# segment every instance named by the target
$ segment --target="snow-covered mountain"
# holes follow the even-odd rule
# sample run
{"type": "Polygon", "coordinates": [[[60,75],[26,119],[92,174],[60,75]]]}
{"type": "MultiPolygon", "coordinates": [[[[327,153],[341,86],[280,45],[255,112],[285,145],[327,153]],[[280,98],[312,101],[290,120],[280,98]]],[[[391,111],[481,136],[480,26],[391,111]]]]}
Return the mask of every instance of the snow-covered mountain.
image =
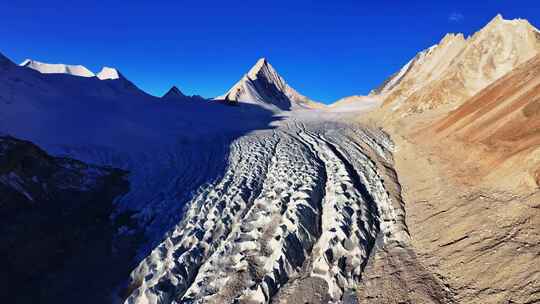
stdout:
{"type": "Polygon", "coordinates": [[[444,104],[459,104],[478,92],[522,63],[530,59],[540,52],[540,32],[527,21],[522,19],[506,20],[500,15],[498,15],[472,37],[466,38],[461,34],[448,34],[439,43],[419,53],[399,71],[391,77],[377,89],[371,93],[384,99],[383,107],[402,113],[420,112],[438,107],[444,104]]]}
{"type": "MultiPolygon", "coordinates": [[[[77,227],[81,216],[92,230],[89,242],[78,239],[78,229],[74,232],[79,249],[75,258],[63,251],[55,260],[70,269],[81,258],[111,274],[97,299],[96,285],[86,284],[72,288],[87,271],[77,271],[71,282],[53,281],[58,287],[51,296],[59,303],[88,302],[129,304],[284,303],[388,303],[370,296],[357,301],[361,289],[396,290],[406,295],[389,295],[397,303],[457,303],[446,279],[419,260],[425,257],[410,240],[400,182],[393,166],[394,143],[384,131],[363,126],[349,119],[385,101],[385,107],[401,111],[421,111],[449,103],[459,103],[539,51],[539,32],[523,20],[506,21],[499,16],[468,40],[461,35],[448,34],[439,44],[423,51],[370,96],[350,96],[324,108],[291,88],[265,58],[260,59],[227,93],[215,99],[223,102],[182,102],[203,99],[184,95],[175,85],[162,97],[151,96],[138,89],[117,70],[106,66],[96,75],[84,67],[28,61],[19,67],[0,54],[0,133],[30,140],[48,152],[10,137],[1,138],[9,158],[2,164],[16,164],[16,171],[0,166],[0,188],[29,206],[32,198],[65,185],[99,190],[94,197],[107,196],[101,207],[86,203],[78,213],[67,213],[67,222],[76,214],[76,220],[68,223],[77,227]],[[118,239],[129,239],[131,254],[103,265],[100,255],[123,252],[118,239]],[[85,248],[103,240],[103,233],[108,237],[99,254],[85,248]],[[111,176],[118,189],[100,189],[111,176]],[[85,216],[87,211],[101,211],[98,217],[85,216]],[[96,220],[107,222],[95,230],[96,220]],[[12,148],[30,149],[28,155],[12,148]],[[124,184],[123,175],[127,174],[129,188],[124,184]],[[54,185],[43,185],[49,179],[54,185]]],[[[517,137],[527,140],[517,149],[538,147],[538,91],[540,80],[523,65],[514,74],[501,79],[448,117],[439,131],[496,140],[497,145],[517,137]],[[490,111],[479,111],[490,104],[490,111]]],[[[21,246],[40,248],[34,233],[9,235],[21,246]]],[[[42,260],[18,268],[49,277],[42,260]]],[[[5,229],[25,226],[26,217],[5,229]]],[[[535,70],[540,66],[540,58],[529,62],[535,70]]],[[[65,208],[50,210],[60,215],[65,208]]],[[[451,246],[464,238],[440,246],[451,246]]],[[[40,282],[39,289],[51,290],[40,282]]],[[[17,284],[17,291],[28,285],[17,284]]],[[[31,257],[41,258],[32,250],[31,257]]]]}
{"type": "Polygon", "coordinates": [[[81,65],[54,64],[41,62],[30,59],[26,59],[19,65],[30,68],[40,72],[44,74],[65,74],[83,77],[92,77],[96,76],[95,74],[85,67],[81,65]]]}
{"type": "MultiPolygon", "coordinates": [[[[219,102],[155,102],[162,99],[116,86],[119,80],[110,70],[98,77],[75,77],[61,73],[41,73],[30,68],[13,65],[0,72],[0,132],[33,141],[54,155],[69,156],[90,163],[124,169],[129,172],[129,191],[115,201],[112,219],[128,214],[126,221],[132,224],[119,227],[114,238],[138,235],[137,255],[125,258],[139,264],[133,269],[121,268],[121,264],[110,265],[106,270],[126,273],[125,280],[117,283],[121,301],[128,303],[195,303],[249,301],[268,304],[274,297],[289,301],[299,291],[304,304],[315,292],[320,299],[337,301],[354,295],[362,276],[362,272],[377,244],[398,244],[405,247],[408,241],[400,200],[385,187],[396,187],[394,177],[378,168],[390,167],[392,144],[384,134],[358,130],[321,110],[315,110],[315,116],[306,114],[310,101],[289,87],[263,58],[226,97],[228,101],[241,103],[241,107],[231,107],[219,102]],[[277,119],[275,109],[292,110],[282,121],[277,119]]],[[[64,300],[76,290],[61,290],[64,300]]]]}
{"type": "MultiPolygon", "coordinates": [[[[146,93],[139,89],[130,81],[120,73],[117,69],[109,67],[103,67],[99,73],[95,74],[84,66],[80,65],[54,64],[41,62],[33,60],[27,59],[19,65],[22,67],[27,68],[37,71],[42,74],[57,75],[68,75],[101,80],[105,83],[108,90],[110,89],[114,91],[114,94],[141,94],[145,95],[146,93]]],[[[92,86],[87,86],[84,90],[89,88],[92,86]]]]}
{"type": "Polygon", "coordinates": [[[114,80],[122,78],[125,78],[117,69],[109,67],[103,67],[101,71],[97,74],[95,75],[101,80],[114,80]]]}
{"type": "Polygon", "coordinates": [[[300,94],[286,83],[285,81],[265,58],[261,58],[256,63],[227,93],[216,98],[216,100],[223,100],[234,103],[251,103],[266,106],[276,107],[281,110],[289,110],[295,107],[320,107],[321,105],[300,94]]]}
{"type": "MultiPolygon", "coordinates": [[[[69,157],[100,166],[111,166],[129,171],[129,192],[115,200],[113,217],[126,213],[131,214],[124,220],[134,224],[136,228],[121,227],[114,238],[139,234],[137,256],[124,256],[132,264],[144,257],[180,219],[185,205],[200,188],[218,178],[226,165],[228,150],[233,140],[255,129],[267,128],[274,118],[272,113],[257,106],[245,105],[240,112],[238,108],[212,102],[164,102],[161,98],[152,96],[132,87],[126,87],[124,78],[102,80],[97,77],[78,77],[61,73],[44,73],[3,60],[4,68],[0,68],[0,133],[33,142],[53,156],[69,157]]],[[[66,300],[83,289],[93,294],[90,285],[74,289],[65,288],[57,293],[58,303],[74,303],[66,300]]],[[[116,281],[112,287],[117,287],[127,280],[130,269],[126,269],[120,264],[110,264],[106,271],[124,273],[123,281],[116,281]]],[[[99,255],[89,259],[101,259],[99,255]]],[[[85,275],[83,270],[77,275],[85,275]]]]}

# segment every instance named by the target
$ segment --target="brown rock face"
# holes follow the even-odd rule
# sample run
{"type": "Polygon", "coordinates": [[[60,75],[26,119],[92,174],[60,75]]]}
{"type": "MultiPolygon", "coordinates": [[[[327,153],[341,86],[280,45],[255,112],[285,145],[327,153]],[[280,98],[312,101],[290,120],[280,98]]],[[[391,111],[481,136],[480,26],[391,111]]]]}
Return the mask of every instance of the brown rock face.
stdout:
{"type": "Polygon", "coordinates": [[[395,160],[405,206],[411,239],[411,254],[406,258],[395,250],[379,253],[379,258],[374,257],[366,269],[365,288],[361,289],[362,299],[370,299],[369,303],[510,303],[540,303],[540,266],[539,260],[540,243],[540,77],[539,32],[525,20],[507,21],[498,16],[483,29],[468,39],[449,36],[438,45],[421,54],[374,93],[386,100],[382,108],[374,112],[371,118],[391,134],[396,144],[395,160]],[[393,272],[395,280],[384,280],[376,274],[393,272]],[[450,57],[443,54],[450,54],[452,44],[460,49],[450,57]]]}
{"type": "Polygon", "coordinates": [[[445,104],[459,104],[475,94],[522,63],[526,62],[540,51],[539,31],[525,20],[504,20],[500,15],[495,18],[485,27],[466,40],[461,34],[449,34],[438,44],[420,53],[401,70],[384,83],[374,94],[380,95],[384,100],[384,107],[393,112],[404,114],[409,114],[437,108],[445,104]]]}
{"type": "Polygon", "coordinates": [[[470,145],[481,145],[485,147],[486,151],[484,159],[490,159],[483,168],[486,175],[500,169],[505,170],[515,168],[523,168],[530,174],[531,182],[537,183],[539,162],[536,156],[540,147],[540,56],[536,56],[499,80],[470,99],[447,116],[435,124],[435,130],[440,137],[454,137],[470,145]]]}

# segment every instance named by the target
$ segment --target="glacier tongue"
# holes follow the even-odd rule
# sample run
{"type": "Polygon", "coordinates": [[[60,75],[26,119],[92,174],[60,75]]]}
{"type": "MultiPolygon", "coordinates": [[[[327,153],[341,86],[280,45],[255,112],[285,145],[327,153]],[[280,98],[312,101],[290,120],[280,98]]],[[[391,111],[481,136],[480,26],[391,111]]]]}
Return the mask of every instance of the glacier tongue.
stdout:
{"type": "Polygon", "coordinates": [[[392,145],[386,135],[331,121],[321,123],[293,116],[280,124],[277,129],[255,131],[236,140],[232,145],[226,172],[222,178],[206,188],[188,204],[182,221],[167,233],[166,237],[132,273],[127,303],[286,303],[290,297],[300,297],[316,285],[320,287],[311,296],[310,301],[319,296],[320,303],[340,302],[344,295],[357,287],[368,259],[378,244],[396,243],[404,245],[408,240],[401,201],[390,194],[385,187],[398,183],[380,169],[390,166],[392,145]]]}

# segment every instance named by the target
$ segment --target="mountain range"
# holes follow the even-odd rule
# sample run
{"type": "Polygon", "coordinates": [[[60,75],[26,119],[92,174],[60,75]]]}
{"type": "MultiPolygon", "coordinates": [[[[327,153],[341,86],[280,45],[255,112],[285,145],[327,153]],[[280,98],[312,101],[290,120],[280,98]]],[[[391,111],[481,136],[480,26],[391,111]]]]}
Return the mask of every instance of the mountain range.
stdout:
{"type": "Polygon", "coordinates": [[[540,32],[526,20],[505,20],[500,14],[471,37],[448,33],[441,41],[418,54],[367,96],[347,96],[328,106],[315,101],[292,89],[266,58],[262,58],[223,95],[210,99],[186,95],[175,85],[160,98],[144,92],[113,67],[104,67],[96,74],[82,65],[54,64],[27,59],[18,66],[0,53],[0,229],[7,238],[0,248],[7,264],[1,292],[7,302],[26,303],[523,303],[540,303],[540,266],[537,262],[540,245],[540,119],[540,32]]]}
{"type": "Polygon", "coordinates": [[[442,105],[451,103],[455,105],[461,103],[516,67],[534,57],[540,51],[540,32],[527,21],[519,19],[513,20],[504,20],[501,15],[498,15],[482,29],[470,37],[466,38],[461,34],[448,34],[437,44],[419,53],[400,70],[377,89],[373,91],[373,95],[381,96],[385,100],[383,107],[389,107],[394,111],[403,113],[418,112],[436,108],[442,105]]]}

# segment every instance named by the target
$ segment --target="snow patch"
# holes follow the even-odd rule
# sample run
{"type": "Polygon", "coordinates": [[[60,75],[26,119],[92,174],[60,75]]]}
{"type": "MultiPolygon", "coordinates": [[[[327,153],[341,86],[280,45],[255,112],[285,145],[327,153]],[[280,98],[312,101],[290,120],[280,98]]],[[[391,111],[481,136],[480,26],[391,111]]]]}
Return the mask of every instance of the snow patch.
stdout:
{"type": "Polygon", "coordinates": [[[120,73],[116,69],[109,67],[103,67],[99,73],[98,72],[97,77],[101,80],[114,80],[119,79],[122,77],[120,73]]]}

